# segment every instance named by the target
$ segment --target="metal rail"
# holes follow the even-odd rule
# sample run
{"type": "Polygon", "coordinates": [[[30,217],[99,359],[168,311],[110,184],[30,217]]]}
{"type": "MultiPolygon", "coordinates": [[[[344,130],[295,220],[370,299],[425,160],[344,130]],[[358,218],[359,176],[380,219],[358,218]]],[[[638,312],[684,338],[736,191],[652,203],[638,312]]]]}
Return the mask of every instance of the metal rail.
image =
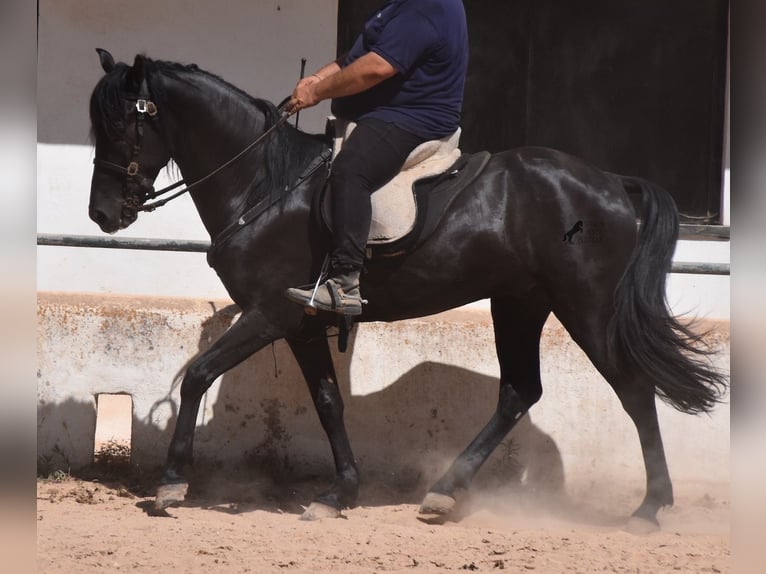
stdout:
{"type": "Polygon", "coordinates": [[[730,276],[730,263],[714,263],[692,262],[677,262],[673,261],[671,265],[671,273],[682,274],[718,275],[730,276]]]}
{"type": "Polygon", "coordinates": [[[681,223],[679,227],[679,239],[686,240],[730,240],[730,227],[726,225],[714,225],[686,224],[681,223]]]}
{"type": "Polygon", "coordinates": [[[158,251],[197,252],[206,253],[210,246],[210,241],[192,240],[182,240],[147,238],[124,238],[77,235],[37,234],[37,245],[75,247],[145,250],[158,251]]]}
{"type": "MultiPolygon", "coordinates": [[[[210,241],[194,240],[181,240],[150,238],[124,238],[76,235],[44,234],[37,234],[37,245],[50,246],[80,247],[180,252],[195,252],[206,253],[210,246],[210,241]]],[[[730,275],[730,265],[726,263],[682,262],[672,262],[671,273],[684,274],[717,275],[730,275]]]]}

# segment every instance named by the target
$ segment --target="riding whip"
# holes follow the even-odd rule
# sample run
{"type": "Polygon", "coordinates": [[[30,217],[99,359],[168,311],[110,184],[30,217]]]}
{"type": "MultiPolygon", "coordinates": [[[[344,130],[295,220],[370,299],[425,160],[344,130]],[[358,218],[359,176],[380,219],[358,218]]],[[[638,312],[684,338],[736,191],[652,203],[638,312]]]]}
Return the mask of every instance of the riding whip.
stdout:
{"type": "MultiPolygon", "coordinates": [[[[301,63],[300,76],[299,81],[303,79],[305,74],[305,68],[307,60],[304,56],[301,59],[301,63]]],[[[300,109],[296,112],[295,119],[295,126],[297,129],[298,125],[299,117],[300,113],[300,109]]]]}

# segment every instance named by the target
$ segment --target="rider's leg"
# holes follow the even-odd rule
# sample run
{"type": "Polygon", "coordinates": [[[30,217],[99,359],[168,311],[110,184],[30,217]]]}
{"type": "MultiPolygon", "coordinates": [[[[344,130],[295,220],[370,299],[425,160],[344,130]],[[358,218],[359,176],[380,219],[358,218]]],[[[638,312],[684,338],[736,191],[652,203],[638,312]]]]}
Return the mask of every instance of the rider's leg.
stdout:
{"type": "Polygon", "coordinates": [[[359,275],[363,264],[371,220],[371,194],[393,178],[399,171],[410,153],[425,140],[390,123],[375,119],[364,119],[358,123],[333,163],[330,179],[332,194],[333,244],[330,260],[330,271],[328,280],[316,290],[288,289],[287,297],[300,304],[307,304],[313,299],[312,304],[321,309],[349,315],[361,314],[362,299],[359,290],[359,275]]]}
{"type": "Polygon", "coordinates": [[[331,256],[331,267],[336,270],[360,270],[363,263],[371,219],[371,194],[387,183],[398,173],[407,157],[424,140],[389,123],[374,119],[360,121],[345,143],[333,164],[331,175],[333,231],[333,250],[331,256]]]}

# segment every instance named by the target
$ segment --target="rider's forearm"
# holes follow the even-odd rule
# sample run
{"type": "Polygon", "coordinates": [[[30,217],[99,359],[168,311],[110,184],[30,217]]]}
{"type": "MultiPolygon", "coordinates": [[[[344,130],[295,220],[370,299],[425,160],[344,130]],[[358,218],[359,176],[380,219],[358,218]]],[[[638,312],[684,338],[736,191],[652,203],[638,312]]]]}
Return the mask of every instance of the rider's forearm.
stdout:
{"type": "Polygon", "coordinates": [[[370,52],[359,58],[346,67],[339,69],[312,86],[319,100],[329,99],[352,95],[362,92],[395,75],[398,71],[383,58],[376,53],[370,52]]]}
{"type": "Polygon", "coordinates": [[[320,80],[326,79],[328,77],[333,75],[342,69],[339,63],[341,61],[341,57],[336,60],[331,62],[325,66],[321,68],[312,75],[316,77],[320,80]]]}

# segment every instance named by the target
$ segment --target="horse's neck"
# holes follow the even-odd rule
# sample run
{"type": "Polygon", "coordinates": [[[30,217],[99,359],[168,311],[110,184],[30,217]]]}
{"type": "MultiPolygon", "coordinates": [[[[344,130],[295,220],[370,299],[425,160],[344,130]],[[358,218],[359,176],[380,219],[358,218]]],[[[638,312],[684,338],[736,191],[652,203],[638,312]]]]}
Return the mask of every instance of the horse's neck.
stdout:
{"type": "MultiPolygon", "coordinates": [[[[192,183],[210,174],[235,156],[264,131],[265,117],[239,94],[229,91],[212,77],[201,76],[192,78],[192,86],[173,79],[165,80],[167,99],[163,115],[169,118],[166,131],[170,139],[171,156],[178,166],[185,181],[192,183]]],[[[192,190],[191,195],[206,229],[212,239],[241,213],[254,184],[261,178],[263,150],[260,146],[192,190]]]]}

